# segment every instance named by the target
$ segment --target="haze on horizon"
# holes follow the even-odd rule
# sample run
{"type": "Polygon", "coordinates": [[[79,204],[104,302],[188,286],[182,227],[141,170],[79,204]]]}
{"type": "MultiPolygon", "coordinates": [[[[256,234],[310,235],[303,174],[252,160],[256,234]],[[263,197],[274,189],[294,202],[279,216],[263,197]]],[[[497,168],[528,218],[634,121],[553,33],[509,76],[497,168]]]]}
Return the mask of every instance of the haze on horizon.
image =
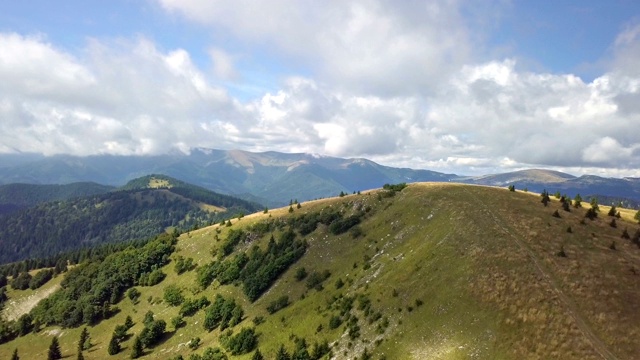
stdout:
{"type": "Polygon", "coordinates": [[[304,152],[343,157],[364,157],[386,165],[472,175],[541,167],[577,174],[640,177],[640,3],[631,0],[574,2],[486,0],[474,1],[292,1],[117,0],[103,3],[68,1],[63,4],[38,0],[27,2],[6,2],[0,15],[0,153],[149,155],[178,151],[187,152],[196,147],[258,151],[304,152]]]}

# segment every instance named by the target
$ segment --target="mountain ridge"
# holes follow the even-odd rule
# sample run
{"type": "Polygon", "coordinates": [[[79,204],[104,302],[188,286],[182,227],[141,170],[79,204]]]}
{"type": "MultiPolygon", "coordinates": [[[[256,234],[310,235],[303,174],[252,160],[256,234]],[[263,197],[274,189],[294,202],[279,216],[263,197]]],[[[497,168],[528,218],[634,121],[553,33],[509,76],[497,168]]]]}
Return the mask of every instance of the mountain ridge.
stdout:
{"type": "Polygon", "coordinates": [[[50,157],[26,156],[21,163],[18,156],[0,155],[0,183],[22,182],[39,183],[67,183],[73,181],[93,181],[112,186],[121,186],[132,179],[151,174],[163,174],[220,193],[232,195],[253,201],[257,200],[270,207],[287,205],[292,198],[302,201],[377,188],[386,183],[433,181],[444,182],[459,182],[497,186],[514,186],[536,192],[548,191],[565,193],[572,197],[579,193],[584,197],[599,196],[634,200],[634,204],[640,201],[640,178],[607,178],[591,175],[576,176],[552,170],[532,169],[478,176],[468,176],[444,173],[426,170],[385,166],[363,158],[341,158],[308,153],[252,152],[241,150],[226,150],[195,148],[188,154],[175,154],[147,156],[130,156],[96,155],[85,157],[58,155],[50,157]]]}
{"type": "MultiPolygon", "coordinates": [[[[606,216],[607,206],[592,220],[585,217],[588,209],[571,207],[568,212],[555,197],[545,207],[538,196],[496,187],[440,183],[418,183],[301,203],[299,207],[274,209],[232,220],[231,226],[215,225],[181,234],[170,249],[155,240],[141,248],[111,254],[107,261],[77,266],[66,275],[64,293],[36,307],[25,321],[41,326],[0,346],[0,357],[8,357],[15,348],[23,358],[42,358],[53,334],[58,334],[63,355],[76,355],[78,338],[86,321],[96,321],[88,328],[93,344],[84,355],[87,359],[130,359],[135,337],[144,337],[152,323],[163,321],[160,340],[145,348],[141,359],[164,359],[218,352],[220,358],[247,360],[258,350],[269,360],[279,352],[318,354],[317,346],[326,342],[331,353],[303,359],[455,359],[466,358],[493,359],[553,358],[572,359],[634,359],[640,349],[636,340],[640,322],[635,301],[640,295],[637,283],[640,260],[640,229],[627,211],[619,218],[606,216]],[[117,326],[124,324],[128,315],[132,318],[114,355],[108,355],[108,346],[117,326]],[[84,292],[81,308],[64,299],[72,296],[79,281],[101,291],[84,292]],[[144,254],[159,259],[160,282],[148,284],[151,263],[144,254]],[[220,308],[233,308],[234,320],[225,320],[224,325],[210,321],[220,308]],[[91,313],[87,320],[83,315],[94,306],[103,309],[105,300],[119,311],[91,313]],[[255,340],[237,348],[229,340],[241,334],[255,340]],[[112,281],[119,292],[99,282],[107,274],[127,282],[112,281]],[[129,267],[125,260],[149,265],[145,268],[129,267]],[[272,274],[266,280],[255,282],[255,275],[272,274]],[[124,295],[128,288],[135,288],[134,296],[124,295]],[[257,284],[263,293],[250,291],[257,284]],[[261,260],[275,261],[273,268],[261,260]],[[626,229],[632,238],[621,238],[626,229]],[[614,218],[618,227],[609,225],[614,218]]],[[[9,300],[27,294],[11,290],[9,300]]]]}

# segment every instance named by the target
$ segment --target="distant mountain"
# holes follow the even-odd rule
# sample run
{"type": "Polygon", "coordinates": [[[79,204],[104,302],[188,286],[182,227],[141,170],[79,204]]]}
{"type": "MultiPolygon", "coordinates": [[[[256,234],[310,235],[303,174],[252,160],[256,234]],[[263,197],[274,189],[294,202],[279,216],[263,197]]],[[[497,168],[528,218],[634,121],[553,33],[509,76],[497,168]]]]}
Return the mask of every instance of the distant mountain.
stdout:
{"type": "Polygon", "coordinates": [[[45,202],[57,200],[65,200],[85,196],[103,194],[113,190],[114,186],[108,186],[90,182],[82,182],[63,185],[55,185],[23,184],[19,183],[3,185],[0,185],[0,214],[3,214],[36,205],[45,202]]]}
{"type": "Polygon", "coordinates": [[[262,209],[262,205],[223,195],[161,175],[155,175],[133,180],[121,189],[101,194],[41,203],[32,207],[0,216],[0,264],[31,258],[49,257],[62,252],[100,244],[148,238],[163,232],[172,227],[187,230],[215,223],[242,213],[247,214],[262,209]]]}
{"type": "Polygon", "coordinates": [[[121,186],[134,179],[151,174],[163,174],[217,192],[264,204],[270,207],[286,205],[292,199],[303,201],[332,196],[341,192],[350,193],[354,191],[378,188],[387,183],[434,181],[439,182],[460,182],[485,185],[502,186],[514,185],[518,188],[539,192],[545,189],[551,192],[559,191],[571,195],[610,197],[640,201],[640,178],[606,178],[590,175],[578,177],[557,171],[534,169],[498,174],[469,177],[424,170],[388,167],[366,159],[346,159],[313,154],[268,152],[258,153],[236,150],[192,149],[190,154],[172,154],[153,156],[116,156],[108,155],[81,157],[65,155],[46,157],[34,155],[0,155],[0,183],[64,184],[89,181],[114,186],[121,186]]]}
{"type": "Polygon", "coordinates": [[[0,154],[0,164],[11,163],[0,169],[0,183],[26,182],[39,184],[56,183],[62,184],[83,181],[93,181],[110,185],[120,186],[135,178],[150,174],[163,174],[216,192],[228,194],[264,203],[269,206],[284,205],[294,198],[302,201],[336,195],[341,192],[350,192],[380,187],[386,183],[426,181],[448,181],[456,176],[425,170],[402,169],[384,166],[365,159],[346,159],[309,154],[290,154],[274,152],[255,153],[237,150],[194,149],[189,155],[175,154],[152,156],[113,156],[109,155],[82,157],[63,155],[48,157],[30,157],[21,162],[16,159],[16,155],[11,155],[11,161],[3,161],[0,154]]]}
{"type": "Polygon", "coordinates": [[[546,190],[552,193],[557,191],[572,197],[579,193],[583,197],[598,197],[601,203],[606,204],[621,202],[632,207],[637,207],[640,197],[640,178],[607,178],[591,175],[585,175],[578,177],[568,174],[550,170],[532,169],[508,173],[453,179],[461,182],[481,185],[502,186],[514,185],[518,189],[526,189],[536,192],[546,190]]]}
{"type": "Polygon", "coordinates": [[[528,184],[547,184],[564,182],[568,180],[575,179],[576,177],[572,175],[556,171],[537,169],[530,169],[513,172],[486,175],[468,178],[464,180],[477,184],[499,186],[507,186],[513,184],[523,185],[528,184]]]}

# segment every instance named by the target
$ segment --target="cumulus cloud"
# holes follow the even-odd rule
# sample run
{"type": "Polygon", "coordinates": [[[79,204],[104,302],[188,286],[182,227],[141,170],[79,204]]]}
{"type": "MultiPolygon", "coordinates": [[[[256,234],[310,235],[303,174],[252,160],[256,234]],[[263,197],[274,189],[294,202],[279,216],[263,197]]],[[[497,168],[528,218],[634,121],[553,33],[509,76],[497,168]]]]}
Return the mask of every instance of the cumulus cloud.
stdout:
{"type": "Polygon", "coordinates": [[[396,95],[409,92],[416,93],[427,92],[468,59],[472,48],[469,33],[460,13],[462,5],[452,0],[420,2],[370,1],[330,1],[316,2],[289,0],[266,1],[250,0],[235,1],[167,0],[157,0],[166,10],[179,13],[192,20],[238,37],[242,40],[275,47],[275,52],[284,57],[294,57],[303,62],[323,80],[355,92],[380,95],[396,95]]]}
{"type": "Polygon", "coordinates": [[[224,90],[208,84],[203,74],[193,64],[188,53],[180,49],[164,53],[158,50],[153,43],[143,38],[132,41],[119,40],[108,43],[93,40],[87,45],[82,58],[72,56],[41,38],[26,37],[16,34],[0,34],[0,76],[3,80],[0,86],[0,115],[3,120],[0,124],[0,142],[7,148],[26,152],[89,154],[103,153],[126,154],[148,154],[163,153],[175,148],[185,150],[185,144],[200,146],[226,143],[224,127],[225,123],[243,124],[246,120],[242,105],[228,96],[224,90]]]}
{"type": "Polygon", "coordinates": [[[455,0],[430,2],[344,1],[310,2],[288,0],[231,2],[225,1],[159,0],[164,8],[209,27],[212,31],[233,36],[239,48],[256,46],[303,63],[304,73],[283,77],[275,89],[247,101],[235,100],[220,83],[242,80],[242,71],[235,60],[249,55],[212,45],[208,52],[214,71],[199,69],[186,49],[163,49],[144,37],[133,39],[90,39],[83,50],[73,54],[49,43],[45,37],[0,33],[0,151],[88,154],[157,154],[175,149],[186,152],[192,147],[239,148],[254,151],[310,152],[346,157],[368,157],[385,164],[460,173],[484,173],[535,167],[602,174],[640,176],[640,138],[636,135],[640,117],[640,74],[635,66],[640,55],[640,26],[626,26],[612,45],[612,59],[606,72],[588,82],[574,75],[520,70],[514,59],[480,60],[474,55],[473,36],[460,14],[463,6],[455,0]]]}

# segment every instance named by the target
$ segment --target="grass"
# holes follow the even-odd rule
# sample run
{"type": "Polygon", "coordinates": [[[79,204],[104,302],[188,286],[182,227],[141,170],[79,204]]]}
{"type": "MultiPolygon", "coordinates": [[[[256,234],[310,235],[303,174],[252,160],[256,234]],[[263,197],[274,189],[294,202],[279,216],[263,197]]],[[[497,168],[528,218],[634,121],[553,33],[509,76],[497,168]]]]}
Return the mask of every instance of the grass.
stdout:
{"type": "MultiPolygon", "coordinates": [[[[302,203],[302,208],[289,213],[287,207],[232,220],[232,228],[244,227],[269,218],[289,217],[330,207],[343,208],[347,213],[370,207],[360,226],[364,234],[354,239],[349,232],[335,237],[323,225],[306,237],[309,247],[304,257],[294,265],[257,301],[250,303],[237,286],[212,286],[202,291],[195,286],[195,270],[176,276],[172,262],[162,270],[169,276],[161,283],[152,287],[138,287],[142,294],[137,305],[125,298],[117,305],[121,310],[116,316],[89,329],[94,345],[85,355],[86,359],[128,359],[133,338],[124,341],[121,354],[110,357],[105,351],[113,329],[130,314],[136,324],[130,334],[140,333],[142,316],[150,310],[169,324],[179,309],[149,299],[162,299],[163,289],[170,284],[178,284],[187,298],[205,296],[212,300],[216,292],[235,298],[245,309],[245,320],[234,329],[251,326],[255,317],[262,316],[265,321],[256,327],[261,351],[268,358],[273,358],[280,343],[293,350],[295,336],[305,338],[309,345],[326,340],[330,342],[336,359],[352,359],[362,354],[365,348],[377,358],[383,355],[388,359],[492,359],[535,358],[592,359],[601,358],[599,351],[611,351],[619,359],[633,359],[640,350],[635,340],[640,333],[640,314],[635,309],[640,293],[637,283],[640,275],[640,248],[619,236],[626,226],[631,236],[639,226],[632,219],[634,213],[623,210],[616,229],[608,226],[607,207],[603,206],[598,219],[581,224],[586,209],[563,210],[556,199],[545,208],[536,196],[504,189],[454,184],[413,184],[393,197],[378,197],[378,191],[302,203]],[[336,329],[329,329],[329,318],[338,314],[333,299],[346,296],[369,298],[371,313],[380,313],[380,318],[367,317],[356,301],[351,312],[360,327],[360,337],[349,339],[346,321],[336,329]],[[306,289],[305,281],[295,280],[296,270],[302,266],[309,272],[329,270],[331,274],[322,291],[306,289]],[[271,315],[266,311],[267,305],[283,295],[289,296],[291,305],[271,315]],[[562,245],[568,254],[566,258],[555,256],[562,245]],[[338,277],[345,285],[338,290],[335,286],[338,277]],[[558,208],[561,218],[550,216],[558,208]],[[617,250],[608,249],[614,240],[617,250]]],[[[169,325],[166,339],[145,355],[144,359],[165,359],[181,353],[186,359],[191,352],[185,344],[193,337],[201,337],[203,345],[195,352],[200,353],[208,346],[218,346],[219,329],[207,334],[202,327],[203,311],[186,319],[187,326],[176,331],[169,325]]],[[[47,329],[0,346],[0,358],[8,358],[15,347],[23,358],[43,358],[52,332],[59,332],[62,354],[75,357],[76,342],[80,333],[79,329],[47,329]]],[[[216,225],[181,235],[175,255],[193,258],[200,266],[212,260],[210,251],[220,245],[230,228],[216,225]]],[[[265,247],[267,235],[253,243],[265,247]]],[[[18,292],[10,292],[9,297],[27,296],[18,292]]],[[[251,354],[247,354],[233,359],[250,359],[251,354]]]]}

